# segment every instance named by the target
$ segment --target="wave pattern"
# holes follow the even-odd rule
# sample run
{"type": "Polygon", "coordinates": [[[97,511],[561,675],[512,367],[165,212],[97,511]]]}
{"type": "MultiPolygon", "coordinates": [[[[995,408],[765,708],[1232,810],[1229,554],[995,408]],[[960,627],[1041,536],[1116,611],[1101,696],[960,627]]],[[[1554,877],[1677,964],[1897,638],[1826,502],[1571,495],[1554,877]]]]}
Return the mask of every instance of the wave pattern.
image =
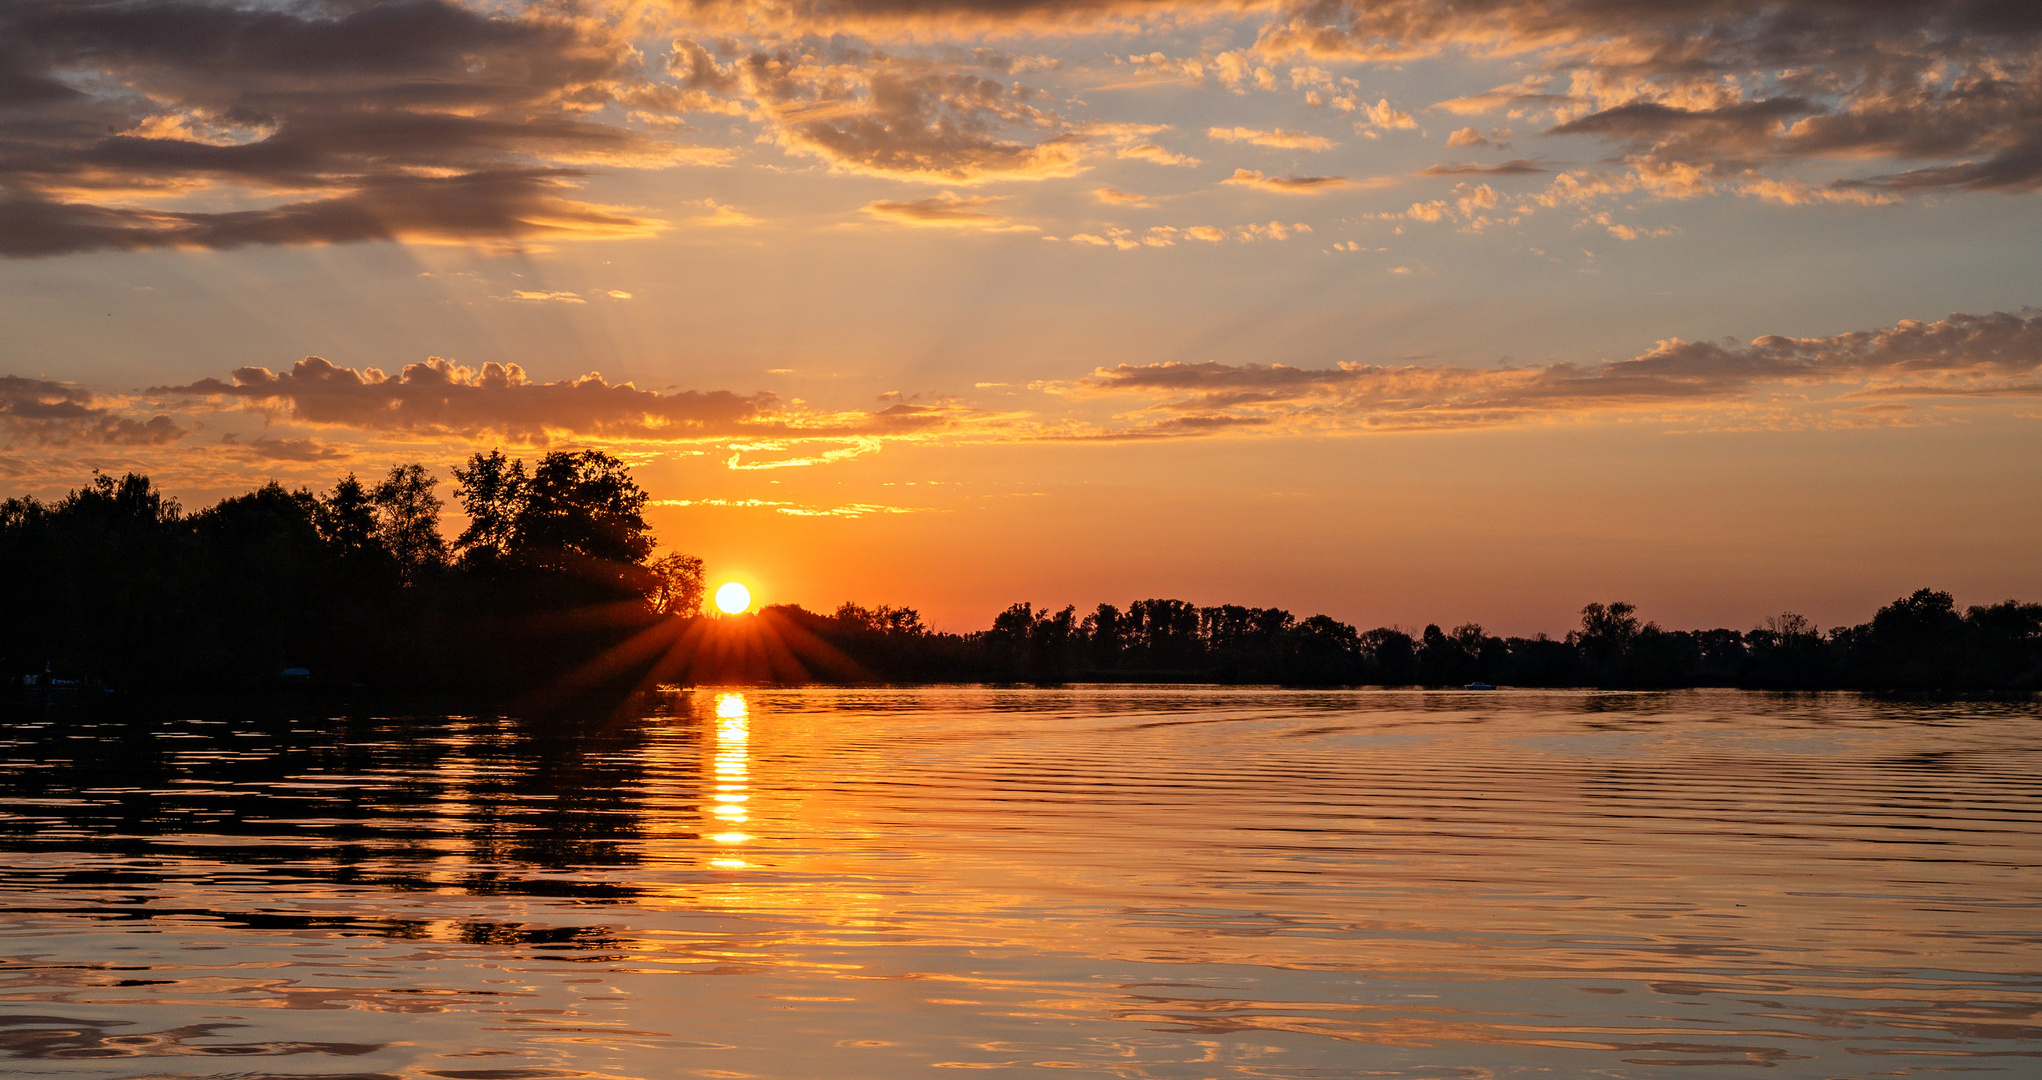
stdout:
{"type": "Polygon", "coordinates": [[[2024,1077],[2042,1062],[2042,710],[2032,704],[1883,702],[1847,695],[1339,692],[1103,688],[696,691],[624,719],[530,723],[491,717],[338,718],[309,714],[114,716],[88,710],[9,713],[0,737],[0,1073],[61,1077],[408,1078],[899,1077],[938,1067],[1123,1078],[1649,1076],[1901,1076],[1958,1071],[2024,1077]]]}

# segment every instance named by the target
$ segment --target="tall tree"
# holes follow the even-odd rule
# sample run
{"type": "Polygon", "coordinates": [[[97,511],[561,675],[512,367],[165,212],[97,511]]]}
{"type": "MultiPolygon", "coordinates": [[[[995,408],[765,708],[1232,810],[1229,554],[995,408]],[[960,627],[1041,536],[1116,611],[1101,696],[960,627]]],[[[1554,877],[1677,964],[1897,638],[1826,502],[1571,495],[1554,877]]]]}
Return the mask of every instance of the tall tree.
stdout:
{"type": "Polygon", "coordinates": [[[375,499],[351,471],[336,483],[332,491],[320,500],[316,520],[321,536],[330,547],[344,559],[364,559],[386,554],[381,537],[375,499]]]}
{"type": "Polygon", "coordinates": [[[447,556],[446,543],[439,531],[439,514],[443,503],[432,493],[437,481],[419,463],[394,466],[388,476],[372,493],[379,524],[378,531],[384,545],[395,559],[406,581],[414,581],[423,574],[444,564],[447,556]]]}
{"type": "Polygon", "coordinates": [[[555,570],[573,569],[608,577],[644,563],[656,543],[641,512],[649,499],[619,459],[599,450],[575,452],[557,451],[543,457],[526,483],[514,524],[515,557],[524,564],[555,570]]]}
{"type": "Polygon", "coordinates": [[[693,617],[699,613],[705,591],[705,573],[703,561],[699,557],[677,552],[672,552],[656,560],[648,567],[655,579],[650,600],[657,614],[693,617]]]}
{"type": "Polygon", "coordinates": [[[489,454],[475,453],[465,467],[457,466],[452,470],[457,482],[456,496],[470,521],[455,543],[469,563],[485,563],[506,558],[515,547],[517,523],[525,501],[529,481],[522,461],[509,459],[499,450],[492,450],[489,454]]]}

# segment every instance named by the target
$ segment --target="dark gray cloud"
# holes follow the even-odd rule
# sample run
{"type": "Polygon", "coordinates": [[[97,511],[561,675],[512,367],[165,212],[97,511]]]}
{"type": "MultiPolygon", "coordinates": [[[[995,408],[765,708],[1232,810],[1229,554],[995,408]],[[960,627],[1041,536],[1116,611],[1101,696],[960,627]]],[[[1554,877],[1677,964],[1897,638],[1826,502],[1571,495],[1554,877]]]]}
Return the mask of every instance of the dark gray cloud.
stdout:
{"type": "Polygon", "coordinates": [[[662,89],[619,33],[601,22],[538,9],[499,15],[440,0],[369,4],[293,2],[257,6],[184,0],[12,0],[0,6],[0,255],[44,255],[83,250],[346,242],[397,237],[516,241],[540,236],[641,234],[656,224],[577,202],[566,189],[590,165],[672,162],[687,152],[614,124],[587,118],[606,105],[623,105],[662,89]],[[196,213],[179,196],[202,189],[216,206],[196,213]],[[247,208],[217,210],[223,192],[247,208]]]}
{"type": "Polygon", "coordinates": [[[346,451],[323,445],[312,439],[285,439],[261,437],[244,442],[230,432],[222,438],[221,443],[228,453],[241,457],[260,461],[314,462],[346,457],[346,451]]]}
{"type": "Polygon", "coordinates": [[[208,378],[192,384],[154,388],[149,393],[166,397],[196,397],[282,408],[293,421],[366,430],[426,432],[467,437],[490,435],[541,443],[555,434],[655,438],[687,438],[779,429],[766,423],[779,404],[773,394],[738,395],[726,391],[661,393],[608,382],[596,373],[574,380],[532,382],[519,366],[488,363],[475,370],[438,358],[406,366],[394,377],[375,369],[346,369],[320,357],[307,357],[280,374],[258,366],[236,369],[231,382],[208,378]]]}
{"type": "Polygon", "coordinates": [[[0,377],[0,432],[42,447],[87,444],[134,446],[168,445],[189,434],[164,414],[136,420],[92,392],[71,384],[9,375],[0,377]]]}
{"type": "Polygon", "coordinates": [[[437,357],[406,366],[394,377],[374,368],[354,369],[312,355],[280,373],[259,366],[236,369],[227,380],[208,378],[189,384],[151,388],[150,396],[272,411],[296,423],[369,432],[417,433],[465,438],[499,438],[539,445],[569,437],[682,441],[736,436],[767,440],[836,439],[900,436],[949,427],[968,418],[971,412],[954,402],[897,402],[873,411],[825,415],[788,409],[770,392],[740,395],[729,391],[655,391],[607,381],[599,372],[568,380],[533,382],[519,366],[488,363],[474,369],[437,357]]]}
{"type": "Polygon", "coordinates": [[[2042,6],[2026,0],[1960,0],[1948,3],[1859,0],[1297,0],[1263,31],[1259,47],[1270,52],[1390,60],[1449,52],[1546,54],[1552,87],[1538,79],[1439,104],[1463,115],[1526,106],[1563,111],[1552,134],[1587,134],[1611,140],[1662,165],[1678,163],[1724,176],[1783,162],[1893,159],[1923,164],[1844,182],[1899,191],[1950,188],[2033,190],[2042,186],[2042,6]]]}
{"type": "Polygon", "coordinates": [[[1491,423],[1538,413],[1592,411],[1603,408],[1736,400],[1763,386],[1829,387],[1856,396],[1992,397],[2032,395],[2042,363],[2042,319],[2000,312],[1984,315],[1956,314],[1934,322],[1905,321],[1888,328],[1817,338],[1760,337],[1748,344],[1668,341],[1637,357],[1591,366],[1566,363],[1537,368],[1482,369],[1447,366],[1391,366],[1348,364],[1322,370],[1286,366],[1164,363],[1101,369],[1076,385],[1081,391],[1154,397],[1152,409],[1210,426],[1214,417],[1415,424],[1491,423]]]}
{"type": "Polygon", "coordinates": [[[1551,171],[1546,167],[1526,159],[1519,158],[1504,162],[1492,164],[1466,163],[1449,163],[1433,166],[1421,171],[1418,175],[1433,176],[1450,176],[1487,175],[1494,176],[1542,174],[1551,171]]]}
{"type": "Polygon", "coordinates": [[[1285,194],[1312,194],[1342,189],[1354,186],[1354,182],[1343,176],[1296,175],[1292,176],[1266,175],[1262,171],[1237,168],[1231,177],[1220,182],[1225,185],[1247,186],[1285,194]]]}
{"type": "Polygon", "coordinates": [[[489,242],[567,235],[633,234],[646,228],[643,220],[579,202],[564,196],[574,170],[529,169],[470,173],[449,178],[393,177],[368,179],[348,194],[247,211],[193,212],[120,208],[19,196],[0,202],[0,255],[32,256],[84,251],[171,248],[227,249],[252,245],[337,243],[412,238],[489,242]]]}

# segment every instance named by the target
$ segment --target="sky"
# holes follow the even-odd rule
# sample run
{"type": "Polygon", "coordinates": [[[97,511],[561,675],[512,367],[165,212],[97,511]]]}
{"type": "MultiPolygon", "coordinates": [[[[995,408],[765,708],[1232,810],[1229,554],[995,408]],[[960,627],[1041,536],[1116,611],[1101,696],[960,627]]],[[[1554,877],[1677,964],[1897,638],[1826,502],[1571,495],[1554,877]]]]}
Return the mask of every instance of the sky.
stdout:
{"type": "Polygon", "coordinates": [[[143,471],[193,509],[271,479],[324,492],[339,476],[423,461],[453,503],[451,467],[478,450],[605,449],[633,465],[663,548],[702,555],[714,581],[743,580],[759,602],[908,604],[945,629],[977,629],[1015,600],[1056,607],[1157,597],[1290,608],[1369,626],[1479,623],[1496,633],[1565,632],[1584,602],[1626,599],[1662,625],[1748,627],[1788,609],[1835,626],[1923,585],[1981,604],[2042,591],[2042,7],[2028,2],[1665,0],[835,0],[265,2],[8,0],[0,5],[0,495],[55,498],[102,472],[143,471]]]}

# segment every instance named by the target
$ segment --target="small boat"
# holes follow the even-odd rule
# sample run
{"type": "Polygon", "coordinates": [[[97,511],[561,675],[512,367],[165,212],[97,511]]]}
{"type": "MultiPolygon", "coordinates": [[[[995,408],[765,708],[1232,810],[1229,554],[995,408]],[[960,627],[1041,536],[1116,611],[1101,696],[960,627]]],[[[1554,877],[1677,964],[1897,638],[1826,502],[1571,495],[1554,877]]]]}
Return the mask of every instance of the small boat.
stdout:
{"type": "Polygon", "coordinates": [[[1464,686],[1464,690],[1479,691],[1485,691],[1497,689],[1493,684],[1482,682],[1470,682],[1464,686]]]}

